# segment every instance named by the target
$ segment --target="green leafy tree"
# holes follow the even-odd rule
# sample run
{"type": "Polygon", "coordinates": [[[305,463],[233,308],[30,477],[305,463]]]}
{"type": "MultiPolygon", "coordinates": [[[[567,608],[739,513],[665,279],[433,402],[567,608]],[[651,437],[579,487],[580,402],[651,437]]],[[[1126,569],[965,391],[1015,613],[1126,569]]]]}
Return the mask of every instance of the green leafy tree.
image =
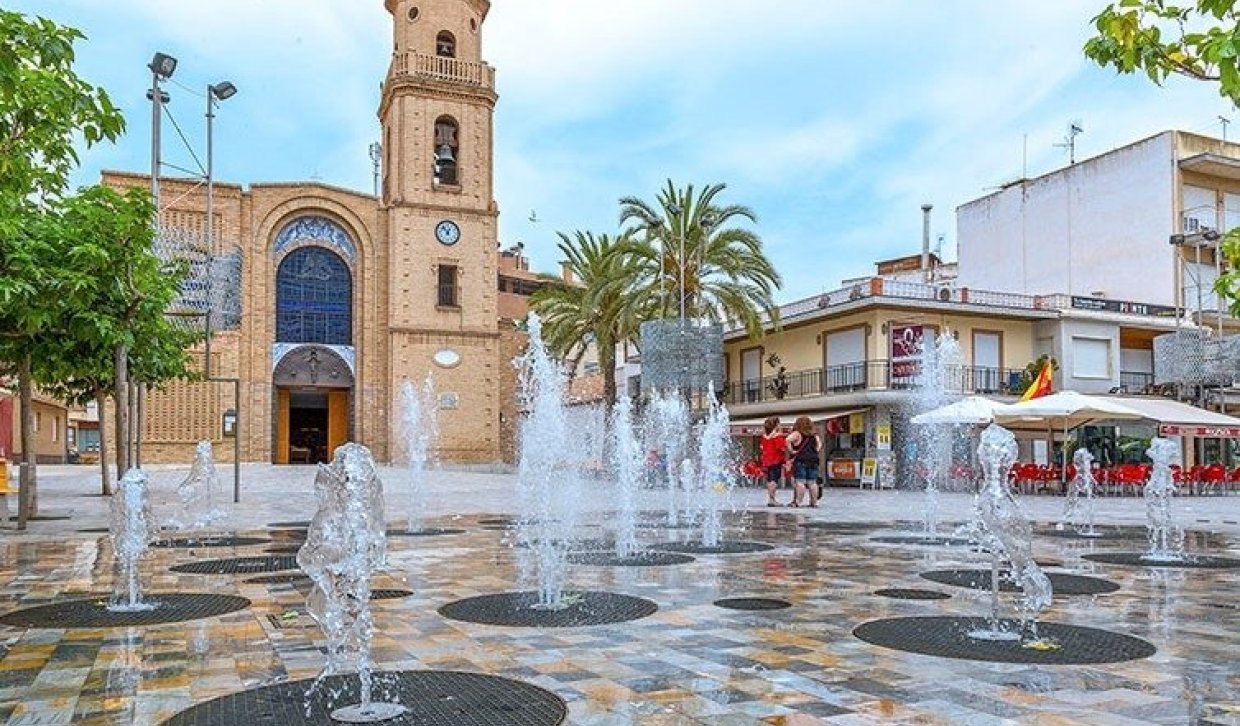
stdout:
{"type": "Polygon", "coordinates": [[[718,199],[727,185],[713,184],[696,191],[692,185],[679,189],[670,179],[653,204],[631,196],[620,199],[620,221],[631,241],[621,250],[632,270],[630,300],[637,308],[656,311],[656,317],[678,317],[682,308],[688,317],[740,323],[752,337],[761,337],[766,320],[778,322],[778,311],[772,297],[782,280],[765,255],[760,237],[752,230],[736,225],[741,222],[756,223],[756,214],[746,206],[721,204],[718,199]]]}
{"type": "MultiPolygon", "coordinates": [[[[110,395],[116,402],[117,471],[123,473],[129,466],[128,383],[157,386],[169,380],[191,377],[186,349],[199,339],[197,332],[177,325],[166,313],[179,294],[184,268],[161,260],[152,250],[154,231],[150,223],[155,208],[147,190],[133,187],[122,191],[94,185],[67,199],[60,206],[60,219],[65,248],[61,252],[61,286],[73,297],[57,327],[66,332],[43,343],[35,376],[44,388],[66,401],[81,405],[95,400],[102,416],[105,399],[110,395]]],[[[101,441],[102,493],[109,494],[105,441],[101,441]]]]}
{"type": "Polygon", "coordinates": [[[1181,4],[1158,0],[1122,0],[1110,4],[1092,20],[1097,34],[1085,43],[1085,55],[1099,64],[1125,74],[1143,72],[1155,83],[1161,84],[1172,74],[1217,83],[1220,95],[1240,105],[1240,12],[1236,8],[1237,0],[1197,0],[1181,4]]]}
{"type": "Polygon", "coordinates": [[[18,526],[23,529],[35,505],[35,460],[30,451],[33,440],[32,409],[35,346],[49,336],[64,333],[53,328],[57,308],[64,302],[59,297],[58,258],[47,253],[56,249],[52,233],[55,223],[46,213],[46,205],[66,189],[70,172],[78,164],[77,143],[88,145],[117,138],[124,130],[124,119],[103,90],[84,81],[74,72],[74,43],[83,38],[81,32],[41,18],[31,18],[15,12],[0,10],[0,332],[0,368],[18,376],[22,415],[21,430],[29,466],[23,467],[19,493],[18,526]]]}
{"type": "Polygon", "coordinates": [[[604,382],[604,397],[609,408],[616,400],[615,353],[616,344],[635,335],[641,319],[641,310],[626,298],[627,285],[634,278],[631,263],[618,253],[628,240],[603,234],[577,231],[571,236],[561,232],[558,247],[574,277],[574,284],[554,284],[541,288],[531,297],[530,307],[543,321],[543,335],[550,351],[567,362],[574,373],[592,344],[595,348],[604,382]]]}
{"type": "MultiPolygon", "coordinates": [[[[1160,85],[1173,74],[1215,84],[1220,95],[1240,106],[1240,12],[1238,0],[1197,0],[1180,4],[1159,0],[1122,0],[1110,4],[1092,20],[1097,34],[1085,43],[1085,55],[1100,65],[1126,74],[1141,72],[1160,85]]],[[[1228,301],[1233,315],[1240,314],[1240,230],[1231,230],[1220,242],[1221,253],[1228,263],[1228,270],[1215,282],[1215,291],[1228,301]]]]}

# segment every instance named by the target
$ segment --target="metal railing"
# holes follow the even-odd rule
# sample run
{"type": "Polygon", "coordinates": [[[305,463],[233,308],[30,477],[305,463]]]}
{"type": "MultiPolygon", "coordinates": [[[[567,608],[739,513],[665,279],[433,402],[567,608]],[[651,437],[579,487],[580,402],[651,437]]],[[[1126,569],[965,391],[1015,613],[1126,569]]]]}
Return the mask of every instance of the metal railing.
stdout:
{"type": "Polygon", "coordinates": [[[1121,388],[1124,392],[1136,394],[1149,392],[1154,389],[1154,373],[1121,371],[1120,374],[1120,384],[1121,388]]]}
{"type": "MultiPolygon", "coordinates": [[[[877,360],[782,373],[730,382],[726,385],[725,401],[730,404],[760,403],[871,390],[908,390],[918,385],[920,373],[917,361],[897,361],[877,360]]],[[[1022,370],[980,366],[949,367],[945,374],[948,389],[959,394],[988,394],[1017,395],[1023,391],[1022,370]]]]}

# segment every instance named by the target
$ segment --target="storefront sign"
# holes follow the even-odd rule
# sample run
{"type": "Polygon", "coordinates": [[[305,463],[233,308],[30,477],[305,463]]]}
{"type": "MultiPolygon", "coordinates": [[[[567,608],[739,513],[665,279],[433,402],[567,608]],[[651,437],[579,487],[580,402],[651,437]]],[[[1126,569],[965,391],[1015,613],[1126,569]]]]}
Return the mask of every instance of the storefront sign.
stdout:
{"type": "Polygon", "coordinates": [[[859,478],[860,474],[860,466],[861,462],[857,460],[845,460],[835,459],[828,462],[828,478],[840,480],[855,480],[859,478]]]}
{"type": "Polygon", "coordinates": [[[1177,310],[1173,307],[1087,297],[1074,297],[1070,298],[1072,307],[1078,309],[1111,312],[1136,315],[1163,317],[1175,317],[1177,310]]]}
{"type": "Polygon", "coordinates": [[[889,330],[890,342],[891,377],[895,379],[915,377],[918,373],[922,355],[925,327],[920,325],[891,325],[889,330]]]}
{"type": "Polygon", "coordinates": [[[863,485],[868,484],[874,486],[877,476],[878,460],[875,458],[865,458],[862,463],[861,476],[860,478],[863,485]]]}
{"type": "Polygon", "coordinates": [[[864,413],[854,413],[849,416],[849,428],[848,430],[850,434],[859,434],[865,432],[865,417],[864,413]]]}
{"type": "Polygon", "coordinates": [[[892,435],[891,426],[888,422],[887,424],[878,424],[876,427],[876,448],[881,451],[887,451],[891,450],[891,437],[892,435]]]}
{"type": "Polygon", "coordinates": [[[1240,438],[1240,427],[1226,426],[1186,426],[1170,424],[1164,424],[1159,427],[1160,436],[1185,436],[1201,438],[1240,438]]]}

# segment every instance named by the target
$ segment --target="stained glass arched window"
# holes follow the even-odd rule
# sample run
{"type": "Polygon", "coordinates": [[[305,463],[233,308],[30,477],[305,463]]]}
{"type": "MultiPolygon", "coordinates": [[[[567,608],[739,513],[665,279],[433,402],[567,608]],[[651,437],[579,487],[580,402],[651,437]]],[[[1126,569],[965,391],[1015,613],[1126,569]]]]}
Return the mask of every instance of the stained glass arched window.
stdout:
{"type": "Polygon", "coordinates": [[[283,259],[278,267],[276,285],[276,342],[299,343],[317,343],[331,345],[352,345],[351,318],[352,283],[350,270],[339,256],[324,247],[308,246],[293,251],[283,259]]]}

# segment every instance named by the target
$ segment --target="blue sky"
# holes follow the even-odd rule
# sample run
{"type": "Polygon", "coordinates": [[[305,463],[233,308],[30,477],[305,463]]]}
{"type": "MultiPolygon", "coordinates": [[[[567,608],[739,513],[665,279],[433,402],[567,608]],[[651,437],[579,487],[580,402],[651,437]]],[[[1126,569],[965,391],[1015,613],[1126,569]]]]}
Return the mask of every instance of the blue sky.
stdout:
{"type": "MultiPolygon", "coordinates": [[[[785,278],[781,302],[836,287],[840,279],[870,273],[874,261],[919,250],[922,202],[934,203],[932,233],[945,236],[944,256],[954,259],[955,207],[1021,175],[1023,154],[1031,177],[1067,163],[1066,153],[1056,147],[1071,120],[1083,122],[1079,159],[1172,127],[1218,135],[1221,115],[1240,118],[1210,87],[1176,79],[1160,90],[1141,77],[1121,78],[1087,63],[1079,52],[1102,0],[879,0],[781,0],[764,4],[734,0],[629,0],[615,4],[577,0],[496,0],[484,27],[484,57],[498,69],[495,163],[502,244],[523,240],[536,268],[556,268],[555,230],[616,231],[618,197],[632,194],[651,199],[669,176],[679,183],[727,182],[726,200],[754,207],[768,252],[785,278]]],[[[158,49],[181,60],[171,90],[173,115],[201,154],[205,84],[228,78],[241,90],[217,115],[216,178],[239,182],[313,179],[367,191],[372,187],[367,145],[379,137],[375,110],[391,42],[390,17],[379,0],[9,0],[8,7],[75,25],[90,37],[80,48],[79,71],[109,91],[129,120],[129,134],[117,145],[87,151],[77,183],[92,183],[102,168],[149,169],[148,59],[158,49]]],[[[186,167],[194,163],[166,125],[165,158],[186,167]]]]}

